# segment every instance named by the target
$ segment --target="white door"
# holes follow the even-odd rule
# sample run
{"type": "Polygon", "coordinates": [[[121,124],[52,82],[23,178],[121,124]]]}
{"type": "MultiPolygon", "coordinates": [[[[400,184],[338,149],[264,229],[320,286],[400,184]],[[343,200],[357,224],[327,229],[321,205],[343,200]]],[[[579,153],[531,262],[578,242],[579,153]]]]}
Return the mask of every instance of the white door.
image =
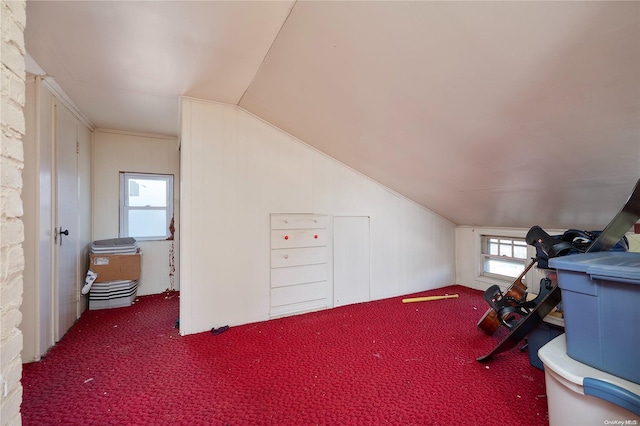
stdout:
{"type": "Polygon", "coordinates": [[[334,307],[368,301],[370,300],[370,257],[369,217],[334,217],[334,258],[333,262],[334,268],[334,307]]]}
{"type": "Polygon", "coordinates": [[[75,118],[63,105],[55,104],[55,137],[54,141],[55,151],[56,179],[56,197],[57,205],[55,225],[56,259],[57,271],[53,294],[54,338],[57,343],[73,324],[77,318],[77,305],[79,296],[78,249],[78,181],[77,146],[78,124],[75,118]]]}

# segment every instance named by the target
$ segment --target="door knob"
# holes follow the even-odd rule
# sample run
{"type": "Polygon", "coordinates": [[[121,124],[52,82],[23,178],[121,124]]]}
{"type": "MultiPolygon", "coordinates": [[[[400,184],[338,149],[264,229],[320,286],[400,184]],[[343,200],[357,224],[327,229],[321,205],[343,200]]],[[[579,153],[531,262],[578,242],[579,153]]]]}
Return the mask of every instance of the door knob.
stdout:
{"type": "Polygon", "coordinates": [[[62,235],[68,236],[69,234],[69,233],[68,229],[63,231],[63,228],[61,227],[60,226],[58,234],[60,235],[59,241],[60,247],[62,244],[62,235]]]}

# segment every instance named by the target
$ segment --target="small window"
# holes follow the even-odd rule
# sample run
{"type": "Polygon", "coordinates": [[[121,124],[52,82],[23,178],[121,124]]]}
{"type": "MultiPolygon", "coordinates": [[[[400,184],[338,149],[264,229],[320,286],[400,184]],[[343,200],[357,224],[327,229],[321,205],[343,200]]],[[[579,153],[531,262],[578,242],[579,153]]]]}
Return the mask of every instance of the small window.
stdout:
{"type": "Polygon", "coordinates": [[[506,237],[482,236],[482,249],[481,253],[482,261],[482,275],[494,278],[511,281],[513,279],[518,277],[524,270],[527,260],[527,245],[524,239],[506,237]]]}
{"type": "Polygon", "coordinates": [[[169,227],[173,214],[173,175],[131,173],[120,172],[120,237],[133,237],[140,240],[153,240],[166,239],[170,234],[169,227]]]}

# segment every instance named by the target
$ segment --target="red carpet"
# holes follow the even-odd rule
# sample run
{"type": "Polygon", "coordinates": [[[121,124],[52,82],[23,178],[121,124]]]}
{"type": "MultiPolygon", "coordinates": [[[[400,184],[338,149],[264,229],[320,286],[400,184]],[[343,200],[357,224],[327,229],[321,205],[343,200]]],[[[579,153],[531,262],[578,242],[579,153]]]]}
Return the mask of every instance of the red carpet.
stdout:
{"type": "Polygon", "coordinates": [[[492,349],[499,337],[486,337],[475,325],[486,308],[481,292],[454,285],[418,295],[460,294],[459,299],[403,304],[400,297],[236,327],[215,336],[208,332],[181,338],[174,327],[178,314],[178,296],[159,295],[140,297],[133,307],[87,312],[41,362],[24,365],[22,418],[24,425],[64,424],[69,425],[316,425],[548,425],[543,372],[529,365],[527,352],[509,351],[488,364],[480,364],[474,359],[492,349]]]}

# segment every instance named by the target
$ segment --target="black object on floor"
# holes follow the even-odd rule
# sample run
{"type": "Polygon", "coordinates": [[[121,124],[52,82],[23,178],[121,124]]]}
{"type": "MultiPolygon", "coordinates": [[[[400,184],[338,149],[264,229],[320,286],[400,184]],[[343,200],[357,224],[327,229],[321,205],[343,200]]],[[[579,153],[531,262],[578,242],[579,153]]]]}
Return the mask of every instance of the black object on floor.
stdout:
{"type": "Polygon", "coordinates": [[[214,335],[217,335],[229,329],[229,327],[230,326],[226,325],[219,328],[218,329],[214,328],[211,329],[211,333],[214,335]]]}

